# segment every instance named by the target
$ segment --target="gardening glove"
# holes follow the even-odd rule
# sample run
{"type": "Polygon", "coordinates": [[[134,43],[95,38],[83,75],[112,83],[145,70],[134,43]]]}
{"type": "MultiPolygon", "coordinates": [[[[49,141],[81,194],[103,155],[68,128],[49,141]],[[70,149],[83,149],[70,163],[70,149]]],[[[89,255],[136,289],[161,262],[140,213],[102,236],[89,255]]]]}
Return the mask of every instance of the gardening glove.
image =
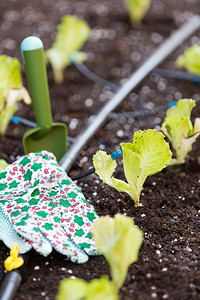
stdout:
{"type": "MultiPolygon", "coordinates": [[[[67,175],[63,169],[58,164],[53,154],[45,151],[35,153],[31,153],[21,158],[9,166],[0,173],[0,202],[4,208],[4,212],[12,224],[13,228],[22,239],[42,255],[46,256],[52,251],[52,247],[69,258],[72,262],[82,263],[88,261],[88,255],[97,255],[98,252],[91,235],[91,229],[94,221],[98,216],[94,209],[85,199],[83,194],[73,181],[67,175]]],[[[7,239],[5,233],[2,238],[5,244],[7,239]]]]}
{"type": "Polygon", "coordinates": [[[10,221],[8,216],[4,205],[0,203],[0,240],[3,240],[6,246],[11,249],[13,244],[13,243],[17,243],[21,254],[25,253],[30,250],[31,250],[32,246],[23,238],[20,237],[14,229],[10,221]]]}

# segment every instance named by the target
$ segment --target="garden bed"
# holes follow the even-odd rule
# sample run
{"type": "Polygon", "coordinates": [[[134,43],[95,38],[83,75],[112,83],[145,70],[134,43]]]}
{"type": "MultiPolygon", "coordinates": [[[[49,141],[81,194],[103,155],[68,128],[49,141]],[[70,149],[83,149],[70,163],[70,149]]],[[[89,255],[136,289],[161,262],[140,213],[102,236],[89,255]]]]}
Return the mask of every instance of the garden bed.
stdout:
{"type": "MultiPolygon", "coordinates": [[[[144,238],[138,261],[131,266],[124,284],[119,293],[122,300],[137,299],[183,299],[200,299],[200,274],[199,251],[200,203],[199,199],[200,181],[200,145],[197,139],[184,165],[170,167],[146,180],[141,197],[142,207],[135,208],[133,200],[102,183],[95,173],[77,181],[87,200],[93,205],[100,216],[108,214],[114,216],[117,212],[132,217],[137,225],[143,230],[144,238]]],[[[41,38],[46,49],[50,48],[56,33],[56,27],[63,15],[73,14],[87,21],[92,30],[91,37],[82,49],[88,54],[86,66],[97,74],[114,83],[121,85],[170,34],[200,10],[200,5],[197,0],[152,0],[152,4],[143,22],[136,26],[131,26],[127,11],[122,0],[80,1],[32,0],[0,0],[0,53],[16,57],[22,62],[20,50],[21,41],[28,35],[36,35],[41,38]]],[[[101,87],[85,78],[73,65],[66,70],[66,78],[62,84],[56,85],[53,80],[52,68],[48,67],[48,74],[53,116],[54,122],[61,121],[68,125],[69,136],[76,137],[88,123],[90,117],[98,112],[113,94],[109,89],[101,87]]],[[[65,257],[54,251],[46,259],[33,251],[29,257],[26,282],[22,283],[15,299],[55,299],[60,280],[71,276],[90,280],[104,274],[109,274],[109,268],[103,256],[91,257],[86,264],[77,265],[67,261],[65,257]]],[[[200,86],[192,82],[166,78],[151,73],[126,99],[117,112],[126,112],[139,110],[143,107],[154,109],[180,98],[194,98],[198,103],[192,113],[192,120],[200,115],[200,86]]],[[[109,154],[118,149],[121,142],[131,142],[133,134],[138,129],[155,128],[159,130],[166,112],[160,112],[152,116],[145,116],[138,118],[121,118],[109,121],[95,136],[78,157],[69,173],[71,177],[92,166],[92,156],[100,149],[105,149],[109,154]]],[[[22,124],[16,125],[10,123],[7,134],[0,138],[0,157],[11,163],[23,154],[22,137],[28,127],[22,124]]],[[[168,69],[176,69],[175,60],[190,44],[199,42],[199,30],[162,63],[161,67],[168,69]]],[[[16,114],[34,121],[33,108],[20,102],[19,110],[16,114]]],[[[0,283],[4,280],[3,263],[9,252],[2,242],[0,242],[0,283]]],[[[118,160],[120,165],[117,170],[117,178],[123,178],[122,164],[118,160]]],[[[23,80],[26,87],[26,80],[24,75],[23,80]]]]}

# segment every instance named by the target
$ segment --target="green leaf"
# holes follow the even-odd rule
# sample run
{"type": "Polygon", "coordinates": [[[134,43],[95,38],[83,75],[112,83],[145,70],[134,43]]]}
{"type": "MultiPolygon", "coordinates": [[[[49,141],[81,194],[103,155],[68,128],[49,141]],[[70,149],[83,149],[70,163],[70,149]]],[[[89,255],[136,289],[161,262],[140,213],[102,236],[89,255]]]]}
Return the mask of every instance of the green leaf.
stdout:
{"type": "Polygon", "coordinates": [[[74,222],[76,223],[80,226],[84,225],[84,222],[83,217],[80,216],[80,217],[77,215],[75,215],[74,222]]]}
{"type": "Polygon", "coordinates": [[[171,142],[174,149],[176,153],[176,159],[171,159],[170,165],[176,164],[180,164],[184,163],[187,153],[192,149],[192,145],[196,139],[199,135],[200,127],[196,122],[195,131],[193,125],[190,119],[192,109],[195,105],[195,101],[191,99],[180,99],[177,103],[177,105],[172,107],[168,109],[166,113],[166,117],[161,129],[171,142]]]}
{"type": "Polygon", "coordinates": [[[85,53],[77,52],[83,45],[89,37],[90,33],[90,29],[87,23],[83,20],[81,20],[74,16],[73,15],[63,16],[61,24],[59,24],[57,28],[58,32],[55,41],[50,49],[46,51],[46,55],[47,59],[50,63],[53,69],[55,81],[60,84],[64,79],[64,70],[67,66],[71,64],[70,59],[70,55],[73,54],[74,59],[78,62],[83,61],[86,57],[85,53]]]}
{"type": "Polygon", "coordinates": [[[164,140],[164,135],[160,133],[155,130],[150,129],[144,131],[138,130],[134,135],[133,143],[123,143],[121,144],[123,156],[124,172],[128,183],[121,180],[115,179],[112,175],[115,170],[116,166],[116,162],[109,156],[103,151],[99,151],[94,155],[93,160],[95,171],[104,182],[111,186],[115,188],[119,191],[128,193],[133,199],[137,207],[139,204],[139,200],[142,187],[147,176],[154,174],[162,170],[169,162],[171,158],[171,152],[169,148],[169,144],[164,140]]]}
{"type": "Polygon", "coordinates": [[[52,226],[53,228],[53,224],[49,223],[45,223],[45,224],[41,226],[43,227],[47,230],[53,230],[52,226]]]}
{"type": "Polygon", "coordinates": [[[27,201],[22,198],[17,198],[15,199],[16,203],[20,204],[23,203],[27,203],[25,202],[27,201]]]}
{"type": "Polygon", "coordinates": [[[96,219],[96,213],[95,215],[92,211],[92,213],[88,212],[87,215],[86,215],[89,220],[92,221],[96,219]]]}
{"type": "Polygon", "coordinates": [[[117,165],[116,161],[111,158],[111,156],[107,155],[105,151],[101,151],[100,149],[93,157],[93,163],[95,168],[95,172],[99,175],[100,179],[112,186],[113,184],[112,175],[114,172],[117,166],[117,165]]]}
{"type": "Polygon", "coordinates": [[[4,170],[8,165],[9,167],[9,165],[4,159],[0,159],[0,171],[4,170]]]}
{"type": "Polygon", "coordinates": [[[39,217],[46,218],[48,215],[49,214],[42,210],[37,212],[36,212],[39,217]]]}
{"type": "Polygon", "coordinates": [[[72,199],[76,199],[77,195],[76,193],[72,191],[72,193],[71,191],[68,195],[68,197],[72,199]]]}
{"type": "Polygon", "coordinates": [[[31,181],[32,176],[32,172],[29,168],[26,173],[25,173],[23,177],[24,177],[24,181],[25,180],[31,181]]]}
{"type": "Polygon", "coordinates": [[[118,300],[119,298],[112,283],[111,281],[110,283],[108,276],[104,275],[98,279],[94,279],[88,283],[87,292],[85,299],[88,300],[103,300],[101,299],[108,300],[118,300]]]}
{"type": "Polygon", "coordinates": [[[62,180],[61,184],[64,185],[65,184],[66,185],[70,185],[71,183],[71,181],[69,180],[63,179],[65,180],[62,180]]]}
{"type": "Polygon", "coordinates": [[[26,157],[25,157],[21,160],[20,164],[23,166],[27,165],[27,164],[31,163],[31,162],[30,158],[26,157]]]}
{"type": "Polygon", "coordinates": [[[15,180],[14,180],[10,183],[9,187],[10,189],[15,188],[20,184],[20,183],[15,180]]]}
{"type": "Polygon", "coordinates": [[[196,75],[200,75],[200,45],[196,45],[193,45],[186,50],[183,54],[184,55],[179,56],[176,62],[176,63],[178,67],[187,69],[190,73],[192,73],[196,75]]]}
{"type": "Polygon", "coordinates": [[[84,230],[82,229],[76,229],[75,235],[79,236],[79,237],[83,236],[84,232],[84,230]]]}
{"type": "Polygon", "coordinates": [[[61,221],[59,217],[56,216],[53,218],[55,222],[60,223],[61,221]]]}
{"type": "MultiPolygon", "coordinates": [[[[69,200],[65,199],[60,199],[60,203],[59,201],[61,207],[62,206],[67,208],[70,207],[71,203],[70,204],[69,200]]],[[[56,191],[55,195],[57,193],[56,191]]],[[[52,196],[53,196],[53,195],[51,192],[52,196]]]]}
{"type": "Polygon", "coordinates": [[[22,208],[21,206],[21,211],[24,212],[25,212],[29,211],[30,207],[31,206],[23,206],[22,208]]]}
{"type": "Polygon", "coordinates": [[[10,56],[2,55],[0,57],[0,135],[4,135],[11,118],[14,114],[17,109],[17,102],[23,99],[25,103],[30,104],[31,100],[29,95],[27,91],[22,85],[20,66],[18,59],[9,57],[10,56]]]}
{"type": "Polygon", "coordinates": [[[101,180],[110,186],[114,187],[116,189],[121,192],[126,191],[131,194],[131,191],[129,185],[123,181],[117,179],[112,176],[115,170],[117,165],[116,161],[112,159],[110,155],[107,155],[105,151],[101,151],[100,149],[93,157],[93,163],[95,170],[96,174],[98,174],[101,180]]]}
{"type": "Polygon", "coordinates": [[[108,217],[110,216],[101,217],[96,221],[94,223],[92,233],[94,237],[95,242],[98,248],[102,253],[104,255],[110,266],[113,283],[117,291],[119,290],[125,280],[128,269],[129,266],[137,260],[140,247],[142,243],[143,238],[143,234],[141,230],[136,226],[135,226],[133,221],[130,217],[126,217],[122,215],[118,214],[113,218],[108,217]]]}
{"type": "MultiPolygon", "coordinates": [[[[183,98],[185,99],[180,99],[175,106],[173,106],[167,110],[166,115],[168,117],[175,115],[175,116],[184,117],[188,119],[190,119],[192,109],[196,106],[196,104],[194,100],[190,98],[191,99],[183,98]]],[[[192,124],[191,124],[189,129],[192,130],[193,127],[192,124]]]]}
{"type": "Polygon", "coordinates": [[[33,171],[37,171],[38,169],[42,169],[42,163],[34,163],[31,167],[31,168],[33,171]]]}
{"type": "Polygon", "coordinates": [[[59,286],[59,290],[57,296],[56,295],[56,300],[83,300],[81,299],[90,300],[118,300],[119,298],[116,294],[113,285],[109,280],[108,276],[104,275],[98,279],[94,279],[88,283],[85,281],[79,278],[75,279],[68,278],[61,281],[59,286]]]}
{"type": "Polygon", "coordinates": [[[34,197],[40,194],[40,192],[38,188],[35,188],[32,193],[31,196],[32,197],[34,197]]]}
{"type": "Polygon", "coordinates": [[[13,213],[12,211],[12,216],[15,217],[19,216],[21,213],[20,211],[14,211],[13,213]]]}
{"type": "Polygon", "coordinates": [[[88,248],[88,250],[91,246],[91,244],[85,242],[83,243],[79,243],[80,248],[84,249],[88,248]]]}
{"type": "Polygon", "coordinates": [[[140,23],[147,11],[151,3],[151,0],[125,0],[126,5],[129,12],[130,17],[132,22],[135,23],[140,23]]]}
{"type": "Polygon", "coordinates": [[[7,189],[7,184],[1,184],[0,182],[0,191],[3,191],[6,187],[7,189]]]}
{"type": "Polygon", "coordinates": [[[87,288],[87,282],[81,279],[74,279],[76,280],[69,278],[62,280],[59,285],[59,288],[58,293],[56,297],[56,300],[80,300],[84,298],[86,294],[87,288]]]}
{"type": "Polygon", "coordinates": [[[0,179],[6,178],[7,172],[6,171],[4,172],[0,172],[0,179]]]}
{"type": "Polygon", "coordinates": [[[39,200],[34,198],[32,198],[29,200],[29,204],[32,205],[37,205],[39,202],[39,200]]]}
{"type": "Polygon", "coordinates": [[[164,169],[171,158],[171,152],[169,148],[169,144],[164,140],[164,135],[156,130],[149,129],[149,130],[140,131],[135,132],[133,142],[132,144],[126,143],[121,144],[123,156],[124,172],[129,185],[131,188],[133,196],[136,206],[140,205],[139,204],[139,200],[142,187],[147,177],[156,173],[164,169]]]}

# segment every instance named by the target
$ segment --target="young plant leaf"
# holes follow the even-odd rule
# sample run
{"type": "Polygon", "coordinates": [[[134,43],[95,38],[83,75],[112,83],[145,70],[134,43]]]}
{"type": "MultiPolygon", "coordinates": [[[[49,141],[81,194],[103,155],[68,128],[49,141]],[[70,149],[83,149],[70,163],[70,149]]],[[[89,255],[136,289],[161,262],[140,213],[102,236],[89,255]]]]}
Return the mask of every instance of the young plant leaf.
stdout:
{"type": "Polygon", "coordinates": [[[187,153],[192,149],[192,145],[200,134],[200,126],[198,117],[195,121],[194,129],[190,118],[192,109],[195,105],[195,101],[191,99],[180,99],[175,106],[168,109],[166,113],[166,117],[161,129],[171,142],[174,149],[176,153],[176,158],[172,158],[169,165],[180,164],[184,163],[187,153]]]}
{"type": "Polygon", "coordinates": [[[70,60],[70,56],[73,52],[73,58],[78,62],[83,62],[86,58],[86,54],[82,52],[78,52],[78,51],[88,39],[90,35],[90,29],[87,23],[83,20],[81,20],[76,17],[71,15],[67,15],[62,18],[62,22],[58,25],[57,30],[58,30],[55,41],[50,49],[45,52],[47,60],[49,61],[53,69],[54,77],[56,82],[61,83],[64,79],[64,70],[67,66],[71,64],[70,60]]]}
{"type": "Polygon", "coordinates": [[[4,170],[9,164],[3,159],[0,159],[0,171],[4,170]]]}
{"type": "Polygon", "coordinates": [[[94,279],[88,283],[87,294],[85,298],[87,300],[100,300],[104,299],[109,300],[118,300],[119,298],[114,287],[113,283],[110,281],[108,276],[106,275],[102,275],[100,278],[96,279],[94,279]]]}
{"type": "Polygon", "coordinates": [[[108,276],[104,275],[98,279],[94,279],[88,283],[85,281],[79,278],[75,279],[68,278],[61,281],[59,286],[59,290],[57,295],[56,300],[83,300],[81,299],[90,300],[100,300],[104,299],[109,300],[117,300],[119,299],[115,291],[113,284],[109,280],[108,276]]]}
{"type": "Polygon", "coordinates": [[[116,162],[111,159],[104,151],[99,151],[94,155],[93,160],[93,164],[95,168],[95,171],[104,182],[109,185],[115,188],[119,191],[128,193],[133,199],[135,203],[135,206],[138,206],[142,187],[147,177],[160,171],[169,163],[172,154],[169,148],[169,144],[164,140],[164,135],[160,133],[155,130],[150,129],[144,131],[138,130],[134,135],[133,143],[123,143],[121,144],[123,156],[124,171],[127,183],[121,180],[116,179],[112,175],[115,170],[116,166],[116,162]]]}
{"type": "Polygon", "coordinates": [[[191,73],[199,76],[200,74],[200,45],[192,45],[182,54],[184,55],[179,56],[176,62],[177,66],[180,68],[184,68],[188,70],[191,73]]]}
{"type": "Polygon", "coordinates": [[[126,5],[129,12],[129,13],[132,23],[140,23],[147,11],[151,3],[151,0],[125,0],[126,5]]]}
{"type": "Polygon", "coordinates": [[[141,230],[136,226],[135,226],[133,221],[130,217],[126,217],[120,214],[116,214],[114,219],[109,217],[110,216],[101,217],[96,221],[94,223],[92,233],[94,237],[96,245],[105,257],[109,264],[111,269],[112,280],[115,287],[116,291],[118,291],[122,285],[125,279],[128,269],[128,267],[138,259],[138,254],[143,238],[143,234],[141,230]]]}
{"type": "Polygon", "coordinates": [[[0,134],[3,135],[6,133],[7,127],[9,123],[11,118],[14,114],[17,109],[17,102],[23,99],[26,104],[30,104],[31,100],[27,90],[23,87],[21,77],[20,63],[19,63],[18,59],[9,57],[10,56],[2,55],[0,57],[0,134]]]}
{"type": "Polygon", "coordinates": [[[112,159],[110,155],[107,155],[105,151],[103,151],[99,150],[93,157],[93,164],[95,168],[95,171],[99,176],[102,181],[118,190],[119,191],[123,192],[126,190],[132,197],[132,192],[129,186],[126,182],[117,179],[112,176],[117,166],[117,165],[116,161],[112,159]]]}
{"type": "Polygon", "coordinates": [[[67,279],[62,280],[59,285],[59,289],[56,298],[56,300],[77,300],[84,299],[87,289],[87,282],[81,279],[77,278],[75,280],[70,278],[65,278],[67,279]]]}

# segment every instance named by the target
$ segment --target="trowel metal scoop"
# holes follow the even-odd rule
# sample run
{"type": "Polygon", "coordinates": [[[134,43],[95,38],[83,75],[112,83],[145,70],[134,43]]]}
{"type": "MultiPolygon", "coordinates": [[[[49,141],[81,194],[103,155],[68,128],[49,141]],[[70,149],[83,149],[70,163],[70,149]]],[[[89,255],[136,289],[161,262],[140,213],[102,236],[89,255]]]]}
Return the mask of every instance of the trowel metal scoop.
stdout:
{"type": "Polygon", "coordinates": [[[38,38],[34,36],[29,36],[22,41],[21,48],[25,69],[27,79],[30,93],[34,110],[37,127],[29,130],[24,134],[23,139],[23,145],[25,154],[38,151],[45,150],[52,152],[56,157],[58,162],[66,152],[67,148],[66,141],[67,129],[65,123],[52,123],[52,117],[50,105],[48,84],[47,79],[46,68],[44,58],[44,54],[43,45],[42,41],[38,38]]]}

